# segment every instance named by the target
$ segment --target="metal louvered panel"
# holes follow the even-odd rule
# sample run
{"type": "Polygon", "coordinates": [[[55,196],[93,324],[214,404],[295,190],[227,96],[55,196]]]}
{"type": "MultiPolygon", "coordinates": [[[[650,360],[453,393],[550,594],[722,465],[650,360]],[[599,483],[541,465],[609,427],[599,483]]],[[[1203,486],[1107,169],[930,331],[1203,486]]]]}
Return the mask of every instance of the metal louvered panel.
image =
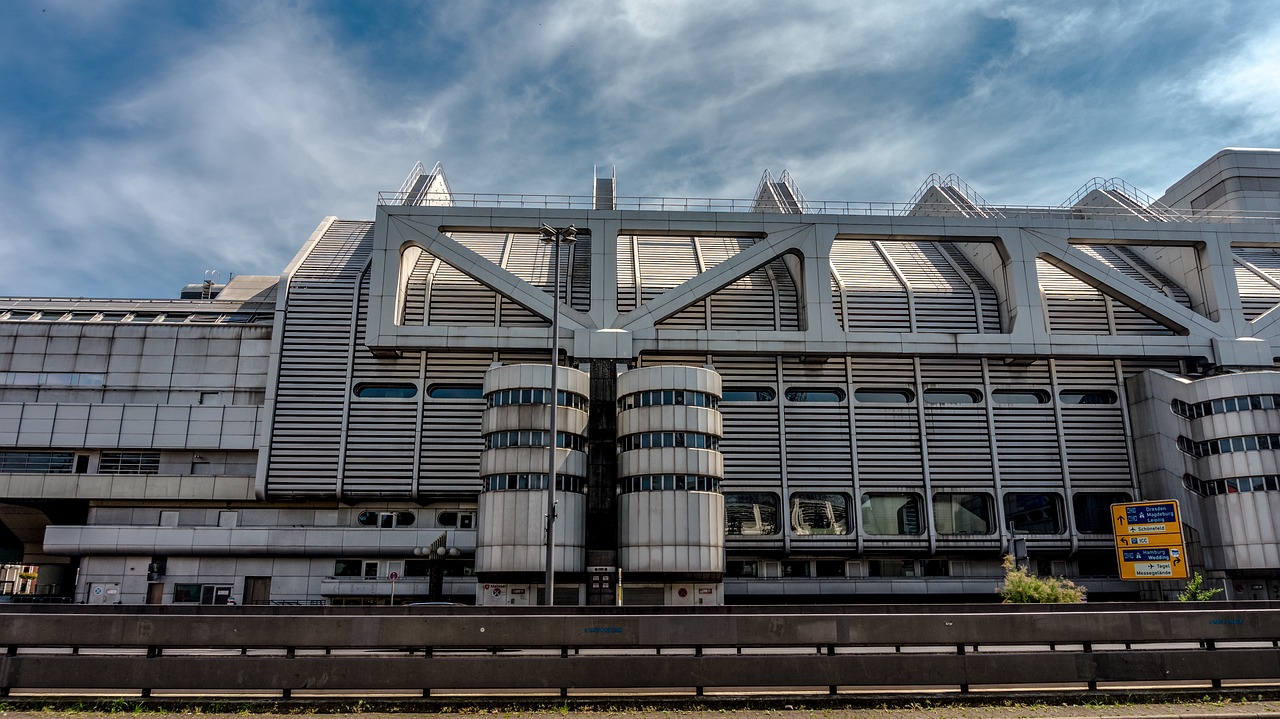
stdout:
{"type": "Polygon", "coordinates": [[[871,242],[862,240],[835,239],[831,252],[832,265],[842,281],[846,313],[843,324],[846,331],[911,331],[907,291],[871,242]]]}
{"type": "MultiPolygon", "coordinates": [[[[416,448],[418,405],[422,400],[419,392],[413,399],[362,398],[353,396],[349,403],[343,470],[343,494],[347,496],[371,495],[413,497],[413,470],[416,448]]],[[[360,287],[356,341],[353,359],[353,386],[365,382],[417,382],[421,372],[421,352],[406,352],[397,357],[375,357],[364,348],[364,330],[367,320],[369,296],[369,279],[367,271],[360,287]]]]}
{"type": "Polygon", "coordinates": [[[978,293],[982,316],[984,333],[1002,333],[998,296],[995,290],[982,274],[973,266],[962,250],[953,243],[947,242],[934,243],[967,278],[972,282],[978,293]]]}
{"type": "Polygon", "coordinates": [[[1077,489],[1084,487],[1103,488],[1127,488],[1131,482],[1127,440],[1128,433],[1121,404],[1124,400],[1123,388],[1119,387],[1115,363],[1109,360],[1051,360],[1059,390],[1098,388],[1115,392],[1116,404],[1095,404],[1063,405],[1061,409],[1063,434],[1072,486],[1077,489]]]}
{"type": "Polygon", "coordinates": [[[428,309],[428,324],[434,326],[494,326],[498,294],[449,265],[442,263],[437,271],[432,286],[428,309]]]}
{"type": "Polygon", "coordinates": [[[479,459],[483,446],[481,423],[484,399],[437,399],[430,396],[432,387],[443,384],[482,386],[484,373],[494,359],[492,353],[428,353],[426,361],[424,415],[420,455],[419,492],[472,493],[480,491],[479,459]]]}
{"type": "MultiPolygon", "coordinates": [[[[711,329],[741,329],[770,330],[777,329],[777,317],[774,285],[766,268],[760,268],[711,295],[710,300],[711,329]]],[[[694,238],[699,263],[705,272],[757,242],[752,238],[715,238],[694,238]]]]}
{"type": "MultiPolygon", "coordinates": [[[[554,278],[551,272],[554,246],[542,241],[539,234],[518,233],[507,236],[508,248],[502,259],[503,268],[550,295],[554,289],[554,278]]],[[[550,327],[550,322],[512,301],[502,297],[500,325],[505,326],[529,326],[550,327]]],[[[564,270],[570,266],[570,255],[562,246],[561,259],[562,279],[564,270]]],[[[567,287],[562,284],[561,299],[565,296],[567,287]]]]}
{"type": "MultiPolygon", "coordinates": [[[[1154,290],[1164,292],[1164,287],[1173,285],[1165,278],[1147,273],[1146,267],[1138,265],[1132,253],[1125,253],[1120,246],[1078,244],[1074,246],[1080,251],[1109,266],[1131,280],[1154,290]]],[[[1109,299],[1115,327],[1115,335],[1172,335],[1173,331],[1142,315],[1128,306],[1114,299],[1109,299]]],[[[1184,306],[1189,306],[1189,301],[1184,291],[1182,297],[1184,306]]]]}
{"type": "Polygon", "coordinates": [[[1119,245],[1110,247],[1135,268],[1146,275],[1155,278],[1160,284],[1160,290],[1185,307],[1191,308],[1190,296],[1184,288],[1176,284],[1144,259],[1133,249],[1127,246],[1119,245]]]}
{"type": "Polygon", "coordinates": [[[1036,259],[1036,268],[1039,284],[1044,297],[1044,303],[1050,332],[1070,334],[1110,334],[1110,322],[1107,310],[1106,298],[1098,291],[1041,259],[1036,259]]]}
{"type": "Polygon", "coordinates": [[[779,394],[783,403],[788,481],[814,486],[823,484],[847,487],[852,483],[852,456],[849,421],[848,396],[839,402],[796,402],[785,399],[787,389],[811,387],[847,389],[846,365],[843,358],[818,361],[784,358],[782,390],[779,394]]]}
{"type": "Polygon", "coordinates": [[[425,310],[432,269],[439,265],[438,259],[424,251],[420,253],[415,262],[414,266],[406,283],[402,323],[409,326],[423,326],[425,319],[425,310]]]}
{"type": "Polygon", "coordinates": [[[569,302],[571,307],[582,312],[590,312],[591,258],[593,237],[587,234],[578,236],[577,241],[571,246],[567,279],[569,286],[569,302]]]}
{"type": "Polygon", "coordinates": [[[1245,319],[1251,321],[1280,303],[1280,252],[1270,248],[1233,248],[1235,276],[1245,319]],[[1244,266],[1244,261],[1253,267],[1244,266]]]}
{"type": "MultiPolygon", "coordinates": [[[[915,402],[919,401],[918,396],[911,404],[881,405],[855,404],[855,423],[859,478],[863,487],[874,485],[912,484],[921,482],[924,474],[918,412],[915,402]]],[[[855,391],[859,387],[908,389],[914,394],[916,375],[913,361],[908,358],[854,358],[850,364],[852,384],[855,391]]]]}
{"type": "MultiPolygon", "coordinates": [[[[723,417],[724,435],[720,445],[725,467],[724,487],[728,490],[760,489],[764,488],[775,489],[781,486],[782,462],[778,420],[778,403],[781,399],[776,398],[771,402],[722,402],[719,408],[723,417]]],[[[765,358],[734,356],[717,356],[712,358],[715,370],[721,375],[723,385],[726,389],[763,387],[777,389],[776,361],[771,357],[765,358]]]]}
{"type": "MultiPolygon", "coordinates": [[[[663,237],[637,236],[636,240],[636,257],[639,269],[641,301],[647,302],[690,279],[702,271],[693,237],[663,237]]],[[[706,301],[702,300],[656,324],[660,328],[706,329],[706,301]]]]}
{"type": "Polygon", "coordinates": [[[780,322],[778,329],[783,330],[800,330],[802,326],[800,315],[801,302],[798,289],[784,259],[779,258],[766,266],[772,280],[777,290],[778,313],[780,322]]]}
{"type": "Polygon", "coordinates": [[[909,241],[878,241],[879,245],[902,273],[913,295],[917,331],[932,331],[966,333],[978,333],[978,304],[972,290],[957,270],[948,262],[934,243],[909,241]]]}
{"type": "Polygon", "coordinates": [[[352,322],[359,279],[368,262],[371,249],[373,222],[333,222],[290,278],[288,302],[283,325],[278,385],[265,489],[272,496],[332,496],[337,494],[344,407],[348,396],[347,378],[353,346],[352,322]]]}
{"type": "Polygon", "coordinates": [[[994,471],[991,456],[990,440],[987,429],[985,408],[966,408],[942,406],[925,406],[925,423],[931,481],[935,483],[953,485],[977,482],[989,483],[994,481],[994,471]]]}
{"type": "Polygon", "coordinates": [[[1002,485],[1006,489],[1043,489],[1062,485],[1063,472],[1054,407],[1054,395],[1048,363],[1043,361],[1025,367],[1005,365],[996,361],[988,361],[988,372],[993,394],[1008,389],[1022,394],[1037,390],[1045,400],[1043,404],[1002,403],[990,397],[995,423],[995,441],[1002,485]]]}
{"type": "Polygon", "coordinates": [[[631,236],[618,236],[617,241],[617,258],[616,267],[618,288],[617,293],[617,309],[620,314],[633,310],[637,305],[638,284],[636,275],[635,256],[635,238],[631,236]]]}
{"type": "Polygon", "coordinates": [[[711,325],[712,329],[772,330],[777,329],[776,303],[774,299],[775,289],[766,268],[761,268],[710,296],[711,325]]]}

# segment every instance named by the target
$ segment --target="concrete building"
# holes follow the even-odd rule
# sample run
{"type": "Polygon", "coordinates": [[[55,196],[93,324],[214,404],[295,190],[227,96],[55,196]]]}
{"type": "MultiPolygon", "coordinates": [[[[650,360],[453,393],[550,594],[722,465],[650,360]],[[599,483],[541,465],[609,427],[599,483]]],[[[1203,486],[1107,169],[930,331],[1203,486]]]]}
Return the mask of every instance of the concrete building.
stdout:
{"type": "Polygon", "coordinates": [[[382,603],[436,599],[509,605],[536,603],[544,589],[546,515],[553,456],[557,604],[990,600],[1012,539],[1025,540],[1031,568],[1086,584],[1094,599],[1162,596],[1171,586],[1118,581],[1108,507],[1117,501],[1180,499],[1192,564],[1236,598],[1280,598],[1280,372],[1280,150],[1223,150],[1156,199],[1118,180],[1093,180],[1058,208],[991,205],[956,177],[933,176],[904,204],[806,201],[789,175],[765,176],[751,201],[622,198],[612,178],[597,178],[590,197],[455,194],[439,168],[416,167],[399,191],[382,194],[373,221],[325,219],[279,277],[244,277],[189,288],[179,300],[0,299],[0,541],[11,560],[40,565],[37,592],[89,603],[382,603]],[[555,267],[541,227],[579,231],[555,267]],[[551,319],[559,313],[560,368],[551,392],[551,319]]]}

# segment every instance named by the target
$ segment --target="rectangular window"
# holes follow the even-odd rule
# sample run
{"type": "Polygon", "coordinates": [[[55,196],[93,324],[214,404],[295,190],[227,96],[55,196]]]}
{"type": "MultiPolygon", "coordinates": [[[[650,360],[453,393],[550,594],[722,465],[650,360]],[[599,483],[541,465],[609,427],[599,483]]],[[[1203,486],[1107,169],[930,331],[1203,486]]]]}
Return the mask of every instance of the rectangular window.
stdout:
{"type": "Polygon", "coordinates": [[[753,578],[759,576],[758,561],[739,561],[731,560],[726,562],[726,576],[733,577],[748,577],[753,578]]]}
{"type": "Polygon", "coordinates": [[[200,602],[202,585],[198,584],[175,584],[173,592],[173,603],[196,603],[200,602]]]}
{"type": "Polygon", "coordinates": [[[791,495],[790,519],[792,532],[798,536],[829,535],[843,535],[848,534],[847,518],[849,499],[847,495],[836,493],[797,493],[791,495]]]}
{"type": "Polygon", "coordinates": [[[726,533],[730,535],[751,536],[773,535],[778,533],[778,496],[771,493],[725,493],[726,533]]]}
{"type": "Polygon", "coordinates": [[[810,569],[810,562],[806,560],[785,560],[781,562],[782,577],[805,578],[811,576],[810,569]]]}
{"type": "Polygon", "coordinates": [[[1073,505],[1077,530],[1082,533],[1099,534],[1109,535],[1113,533],[1110,506],[1114,504],[1131,502],[1131,497],[1126,493],[1093,493],[1083,492],[1073,495],[1073,505]]]}
{"type": "Polygon", "coordinates": [[[160,452],[129,452],[103,451],[100,456],[98,472],[102,474],[157,474],[159,470],[160,452]]]}
{"type": "Polygon", "coordinates": [[[828,578],[845,577],[846,564],[844,560],[819,560],[815,562],[815,576],[822,578],[828,578]]]}
{"type": "Polygon", "coordinates": [[[15,451],[0,451],[0,472],[19,473],[45,473],[68,474],[72,473],[74,458],[74,454],[70,452],[37,452],[15,451]]]}
{"type": "Polygon", "coordinates": [[[885,560],[870,560],[867,574],[871,577],[911,577],[916,576],[914,560],[907,559],[903,560],[893,559],[885,560]]]}
{"type": "Polygon", "coordinates": [[[1064,532],[1062,497],[1056,494],[1022,493],[1006,493],[1003,500],[1006,518],[1015,532],[1058,535],[1064,532]]]}
{"type": "Polygon", "coordinates": [[[922,576],[927,577],[945,577],[950,576],[950,565],[948,560],[934,559],[927,559],[921,561],[922,569],[922,576]]]}
{"type": "Polygon", "coordinates": [[[357,559],[340,559],[335,561],[334,577],[358,577],[361,575],[362,561],[357,559]]]}
{"type": "Polygon", "coordinates": [[[991,496],[984,493],[963,494],[959,493],[938,493],[933,496],[934,518],[937,531],[942,535],[981,535],[992,534],[994,527],[991,496]]]}
{"type": "Polygon", "coordinates": [[[868,493],[863,495],[861,504],[863,519],[863,529],[867,534],[878,535],[919,535],[923,533],[923,525],[921,521],[920,496],[913,493],[868,493]]]}

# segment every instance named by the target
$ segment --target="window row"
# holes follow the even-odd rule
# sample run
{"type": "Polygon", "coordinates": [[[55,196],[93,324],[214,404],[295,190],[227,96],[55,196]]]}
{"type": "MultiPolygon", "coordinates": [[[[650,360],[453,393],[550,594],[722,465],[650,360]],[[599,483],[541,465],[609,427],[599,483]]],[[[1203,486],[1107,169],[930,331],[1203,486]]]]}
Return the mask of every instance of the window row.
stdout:
{"type": "Polygon", "coordinates": [[[1197,458],[1202,458],[1215,455],[1236,452],[1266,450],[1280,450],[1280,435],[1272,434],[1268,435],[1252,435],[1214,439],[1197,442],[1181,435],[1177,441],[1177,446],[1182,452],[1197,458]]]}
{"type": "MultiPolygon", "coordinates": [[[[491,408],[496,407],[515,405],[547,405],[550,392],[549,388],[536,389],[523,388],[502,390],[486,395],[486,406],[491,408]]],[[[589,403],[588,397],[563,390],[557,390],[557,405],[583,411],[587,411],[589,403]]]]}
{"type": "MultiPolygon", "coordinates": [[[[488,450],[512,447],[547,447],[549,438],[550,432],[541,430],[508,430],[489,434],[484,436],[484,449],[488,450]]],[[[584,450],[586,441],[584,437],[575,433],[556,432],[557,447],[580,451],[584,450]]]]}
{"type": "MultiPolygon", "coordinates": [[[[915,389],[903,387],[859,387],[853,391],[853,399],[858,403],[911,404],[917,399],[915,389]]],[[[923,401],[927,404],[957,405],[982,403],[983,396],[979,390],[968,388],[931,388],[923,390],[923,401]]],[[[784,390],[786,401],[801,403],[839,403],[846,399],[846,391],[840,387],[794,387],[784,390]]],[[[991,391],[991,399],[997,405],[1048,405],[1053,397],[1048,391],[1039,389],[996,389],[991,391]]],[[[1104,405],[1115,404],[1119,398],[1113,390],[1084,390],[1068,389],[1059,392],[1059,400],[1064,405],[1104,405]]],[[[777,397],[774,390],[767,387],[730,387],[723,390],[722,402],[771,402],[777,397]]]]}
{"type": "MultiPolygon", "coordinates": [[[[485,491],[533,490],[547,490],[548,473],[521,473],[515,474],[489,475],[483,478],[483,486],[485,491]]],[[[560,491],[579,493],[586,493],[586,478],[560,474],[556,475],[556,489],[560,491]]]]}
{"type": "MultiPolygon", "coordinates": [[[[621,410],[654,405],[686,405],[716,408],[720,402],[731,403],[774,402],[778,393],[771,387],[731,386],[725,387],[719,400],[712,395],[685,390],[656,390],[632,394],[618,401],[621,410]]],[[[916,400],[915,389],[902,387],[859,387],[853,391],[853,399],[859,403],[910,404],[916,400]]],[[[837,386],[789,387],[782,394],[791,403],[840,403],[846,401],[847,389],[837,386]]],[[[364,382],[356,385],[354,392],[360,398],[408,399],[417,396],[417,385],[406,382],[364,382]]],[[[925,404],[979,404],[983,401],[982,391],[968,388],[932,388],[922,391],[925,404]]],[[[1048,405],[1052,394],[1042,389],[997,389],[990,392],[993,403],[1003,405],[1048,405]]],[[[1067,389],[1059,392],[1058,397],[1062,405],[1113,405],[1118,401],[1118,395],[1112,390],[1087,390],[1067,389]]],[[[492,393],[486,401],[489,407],[515,404],[546,404],[546,389],[512,389],[492,393]]],[[[433,399],[484,399],[481,385],[463,384],[434,384],[427,389],[427,396],[433,399]]],[[[586,411],[589,400],[580,395],[559,391],[559,405],[586,411]]],[[[1276,396],[1262,395],[1270,400],[1276,396]]]]}
{"type": "Polygon", "coordinates": [[[102,474],[157,474],[159,470],[160,452],[111,452],[103,451],[100,455],[98,472],[102,474]]]}
{"type": "Polygon", "coordinates": [[[626,477],[621,479],[618,486],[619,493],[626,493],[650,491],[675,490],[710,492],[719,492],[721,479],[717,477],[698,475],[668,474],[657,474],[626,477]]]}
{"type": "MultiPolygon", "coordinates": [[[[924,534],[926,527],[923,498],[917,493],[869,493],[861,495],[862,532],[868,535],[891,536],[918,536],[924,534]]],[[[935,493],[932,498],[935,532],[947,536],[983,536],[995,534],[997,529],[992,496],[985,493],[943,493],[935,493]]],[[[842,493],[796,493],[791,495],[788,520],[791,534],[797,536],[850,535],[850,496],[842,493]]],[[[1011,493],[1002,495],[1006,525],[1016,533],[1061,535],[1067,531],[1062,496],[1054,493],[1011,493]]],[[[725,493],[727,534],[743,536],[777,535],[780,530],[779,498],[775,493],[725,493]]],[[[1111,534],[1110,504],[1131,501],[1126,493],[1077,493],[1073,498],[1076,528],[1080,533],[1111,534]]]]}
{"type": "MultiPolygon", "coordinates": [[[[89,455],[78,455],[72,452],[7,450],[0,450],[0,473],[24,473],[57,474],[87,473],[89,469],[89,455]]],[[[102,451],[99,457],[98,474],[155,474],[159,473],[160,451],[102,451]]]]}
{"type": "Polygon", "coordinates": [[[714,435],[689,432],[650,432],[624,436],[618,442],[619,451],[630,451],[642,449],[669,447],[704,449],[718,451],[720,438],[714,435]]]}
{"type": "Polygon", "coordinates": [[[55,373],[33,372],[0,372],[0,385],[17,386],[67,386],[90,387],[102,387],[105,382],[105,375],[100,373],[55,373]]]}
{"type": "Polygon", "coordinates": [[[650,390],[631,394],[619,399],[619,410],[623,411],[641,407],[667,405],[706,407],[716,409],[719,403],[719,398],[712,394],[687,390],[650,390]]]}
{"type": "Polygon", "coordinates": [[[1202,480],[1190,474],[1183,474],[1184,486],[1201,496],[1212,496],[1248,492],[1271,491],[1280,491],[1280,475],[1268,475],[1209,480],[1202,480]]]}
{"type": "Polygon", "coordinates": [[[12,451],[0,451],[0,472],[9,473],[25,473],[68,474],[72,473],[75,459],[75,455],[70,452],[12,451]]]}
{"type": "Polygon", "coordinates": [[[1273,410],[1280,407],[1280,395],[1267,394],[1238,396],[1195,403],[1188,403],[1176,399],[1171,401],[1171,408],[1174,413],[1188,419],[1196,419],[1213,415],[1241,411],[1264,410],[1273,410]]]}
{"type": "Polygon", "coordinates": [[[426,578],[430,576],[432,564],[439,563],[444,577],[453,577],[474,576],[474,560],[448,561],[438,562],[433,560],[417,559],[386,561],[359,559],[339,559],[335,561],[333,578],[358,578],[372,580],[387,580],[394,571],[405,578],[426,578]]]}

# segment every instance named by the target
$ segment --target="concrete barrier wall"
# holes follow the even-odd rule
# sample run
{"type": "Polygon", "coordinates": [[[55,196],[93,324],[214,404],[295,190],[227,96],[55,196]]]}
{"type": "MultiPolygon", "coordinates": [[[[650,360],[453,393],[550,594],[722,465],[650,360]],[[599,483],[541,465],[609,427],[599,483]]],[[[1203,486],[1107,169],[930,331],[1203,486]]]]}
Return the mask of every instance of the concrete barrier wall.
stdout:
{"type": "Polygon", "coordinates": [[[340,612],[260,613],[253,606],[221,614],[177,614],[163,611],[99,612],[80,607],[41,611],[17,607],[0,613],[0,645],[9,649],[0,660],[0,692],[16,689],[117,690],[386,690],[767,687],[953,686],[1079,683],[1082,689],[1106,682],[1280,680],[1280,609],[1223,603],[1190,610],[1012,610],[954,607],[951,612],[878,613],[843,607],[844,613],[618,613],[602,614],[496,613],[478,610],[413,613],[340,612]],[[499,654],[465,652],[477,648],[510,650],[499,654]],[[559,655],[521,650],[558,647],[559,655]]]}

